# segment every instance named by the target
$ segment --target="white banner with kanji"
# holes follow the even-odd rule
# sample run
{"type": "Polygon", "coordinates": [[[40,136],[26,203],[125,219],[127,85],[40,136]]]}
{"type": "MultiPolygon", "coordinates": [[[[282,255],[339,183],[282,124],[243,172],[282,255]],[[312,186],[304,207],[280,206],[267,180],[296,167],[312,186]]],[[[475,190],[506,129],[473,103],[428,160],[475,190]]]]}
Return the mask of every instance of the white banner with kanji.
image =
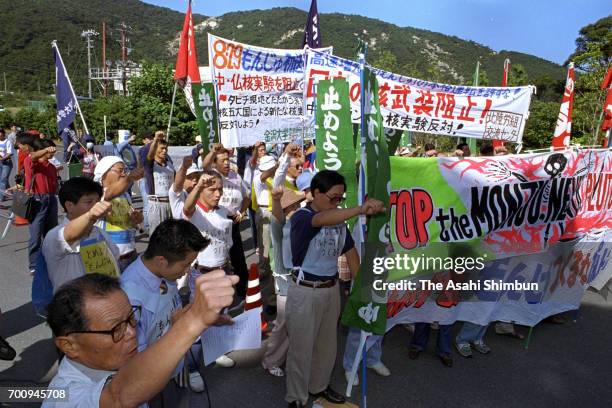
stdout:
{"type": "MultiPolygon", "coordinates": [[[[292,50],[265,48],[241,43],[208,34],[209,63],[217,97],[220,139],[225,147],[249,146],[260,140],[271,143],[286,142],[302,137],[314,137],[314,124],[306,129],[306,119],[303,113],[303,95],[305,72],[305,49],[292,50]]],[[[331,53],[331,47],[320,51],[331,53]]]]}
{"type": "MultiPolygon", "coordinates": [[[[379,97],[384,127],[458,137],[468,137],[480,139],[494,139],[517,143],[521,142],[529,108],[531,96],[535,88],[531,86],[517,87],[476,87],[438,83],[402,76],[372,67],[372,71],[376,74],[379,85],[379,97]]],[[[360,120],[360,68],[359,63],[315,50],[308,50],[306,56],[306,87],[304,91],[304,111],[310,122],[314,122],[315,85],[318,80],[339,77],[347,78],[349,82],[352,117],[352,121],[357,124],[360,120]]]]}

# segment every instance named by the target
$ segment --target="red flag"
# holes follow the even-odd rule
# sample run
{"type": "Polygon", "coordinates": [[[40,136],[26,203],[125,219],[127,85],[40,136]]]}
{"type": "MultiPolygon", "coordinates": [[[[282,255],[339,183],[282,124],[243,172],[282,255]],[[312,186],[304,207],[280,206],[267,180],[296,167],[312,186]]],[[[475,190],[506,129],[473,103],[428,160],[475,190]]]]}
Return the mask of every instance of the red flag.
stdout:
{"type": "Polygon", "coordinates": [[[193,24],[193,20],[191,8],[191,1],[189,1],[188,8],[185,16],[183,28],[180,41],[180,45],[175,68],[174,80],[179,81],[179,85],[184,86],[188,78],[191,83],[199,83],[201,82],[197,60],[197,52],[195,40],[195,33],[193,24]]]}
{"type": "Polygon", "coordinates": [[[552,146],[554,149],[568,147],[570,141],[572,117],[574,90],[574,64],[570,63],[569,65],[565,89],[552,141],[552,146]]]}
{"type": "MultiPolygon", "coordinates": [[[[501,86],[503,87],[507,87],[507,83],[510,66],[510,61],[509,59],[505,59],[504,64],[504,72],[502,78],[502,82],[501,86]]],[[[504,142],[501,140],[493,139],[492,144],[493,148],[495,149],[499,147],[504,147],[504,142]]]]}
{"type": "Polygon", "coordinates": [[[612,128],[612,87],[607,90],[607,96],[604,103],[604,119],[602,123],[601,130],[606,131],[612,128]]]}

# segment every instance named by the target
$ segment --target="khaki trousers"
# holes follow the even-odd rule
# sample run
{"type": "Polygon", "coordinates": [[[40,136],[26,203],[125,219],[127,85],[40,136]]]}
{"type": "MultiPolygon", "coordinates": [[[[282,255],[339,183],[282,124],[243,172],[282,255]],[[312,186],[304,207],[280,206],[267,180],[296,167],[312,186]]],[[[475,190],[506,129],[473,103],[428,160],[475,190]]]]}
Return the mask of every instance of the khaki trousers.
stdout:
{"type": "Polygon", "coordinates": [[[321,392],[328,387],[335,363],[337,350],[337,326],[340,313],[340,295],[338,283],[330,288],[311,288],[298,285],[290,278],[288,290],[286,308],[286,323],[289,339],[289,348],[287,357],[286,370],[287,391],[286,398],[287,402],[299,401],[305,405],[309,397],[309,392],[313,394],[321,392]]]}
{"type": "Polygon", "coordinates": [[[274,367],[281,367],[286,360],[289,343],[287,332],[285,315],[286,301],[287,297],[285,296],[277,295],[277,315],[274,324],[274,328],[267,342],[266,350],[262,360],[262,364],[265,369],[270,369],[274,367]]]}

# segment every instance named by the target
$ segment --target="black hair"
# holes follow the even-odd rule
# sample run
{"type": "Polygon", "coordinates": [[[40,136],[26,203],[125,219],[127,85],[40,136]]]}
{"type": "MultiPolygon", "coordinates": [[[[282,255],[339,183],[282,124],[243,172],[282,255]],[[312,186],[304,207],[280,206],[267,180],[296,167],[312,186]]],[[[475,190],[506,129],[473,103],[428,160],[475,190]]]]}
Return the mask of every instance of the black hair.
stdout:
{"type": "Polygon", "coordinates": [[[84,196],[88,194],[95,193],[101,198],[103,195],[103,189],[100,184],[86,177],[75,177],[64,182],[59,192],[59,200],[62,207],[67,211],[65,204],[68,201],[75,204],[84,196]]]}
{"type": "Polygon", "coordinates": [[[5,129],[2,127],[0,127],[0,133],[5,134],[5,129]]]}
{"type": "Polygon", "coordinates": [[[214,177],[222,181],[223,183],[223,179],[221,175],[221,174],[216,171],[210,170],[203,170],[201,173],[201,175],[206,175],[214,177]]]}
{"type": "Polygon", "coordinates": [[[19,131],[16,135],[16,143],[19,144],[29,145],[32,148],[33,144],[35,137],[31,134],[27,132],[23,131],[19,131]]]}
{"type": "Polygon", "coordinates": [[[427,151],[433,150],[435,149],[435,145],[432,143],[427,143],[424,145],[424,149],[425,153],[427,151]]]}
{"type": "Polygon", "coordinates": [[[89,322],[84,312],[85,298],[89,296],[102,297],[117,290],[121,290],[119,281],[115,278],[105,275],[97,273],[88,274],[70,281],[61,286],[55,294],[47,307],[47,322],[55,336],[61,336],[72,331],[79,331],[88,330],[89,322]]]}
{"type": "Polygon", "coordinates": [[[480,147],[480,155],[483,156],[493,156],[494,154],[494,149],[492,145],[488,143],[484,144],[480,147]]]}
{"type": "Polygon", "coordinates": [[[339,173],[335,171],[329,170],[322,170],[317,173],[312,179],[310,188],[313,195],[314,196],[315,189],[319,190],[320,193],[327,193],[333,186],[338,185],[342,185],[346,192],[346,183],[344,177],[339,173]]]}
{"type": "Polygon", "coordinates": [[[44,149],[50,147],[56,147],[56,145],[52,140],[48,139],[41,139],[37,137],[35,137],[31,145],[35,151],[43,150],[44,149]]]}
{"type": "Polygon", "coordinates": [[[143,139],[147,138],[145,139],[153,140],[154,138],[154,132],[149,131],[145,133],[142,137],[143,139]]]}
{"type": "Polygon", "coordinates": [[[170,264],[184,259],[188,251],[200,252],[208,246],[210,242],[209,238],[204,237],[194,224],[185,220],[167,219],[157,226],[150,238],[148,246],[142,256],[146,259],[151,259],[156,256],[161,256],[167,259],[170,264]]]}
{"type": "Polygon", "coordinates": [[[469,145],[467,143],[463,142],[461,143],[459,143],[456,148],[457,150],[461,150],[465,147],[469,147],[469,145]]]}

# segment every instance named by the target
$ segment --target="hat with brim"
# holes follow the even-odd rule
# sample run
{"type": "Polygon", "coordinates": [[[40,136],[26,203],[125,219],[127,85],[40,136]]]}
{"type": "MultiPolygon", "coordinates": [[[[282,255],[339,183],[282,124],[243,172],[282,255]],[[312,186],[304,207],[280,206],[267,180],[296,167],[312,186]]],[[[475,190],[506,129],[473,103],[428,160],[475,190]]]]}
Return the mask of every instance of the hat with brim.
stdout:
{"type": "Polygon", "coordinates": [[[273,156],[267,155],[259,159],[259,163],[258,167],[260,171],[266,171],[272,169],[276,165],[276,161],[273,156]]]}
{"type": "Polygon", "coordinates": [[[192,164],[187,170],[186,172],[186,176],[189,176],[196,173],[201,173],[202,171],[196,164],[192,164]]]}
{"type": "Polygon", "coordinates": [[[281,206],[283,210],[284,210],[295,204],[299,203],[305,199],[305,195],[302,193],[297,193],[291,190],[287,189],[285,189],[281,198],[281,206]]]}
{"type": "Polygon", "coordinates": [[[311,182],[314,176],[314,174],[310,171],[304,171],[297,177],[296,181],[296,185],[299,191],[303,192],[311,187],[311,182]]]}
{"type": "Polygon", "coordinates": [[[96,166],[94,172],[94,181],[101,182],[104,176],[115,164],[119,163],[123,163],[123,160],[117,156],[106,156],[100,160],[96,166]]]}

